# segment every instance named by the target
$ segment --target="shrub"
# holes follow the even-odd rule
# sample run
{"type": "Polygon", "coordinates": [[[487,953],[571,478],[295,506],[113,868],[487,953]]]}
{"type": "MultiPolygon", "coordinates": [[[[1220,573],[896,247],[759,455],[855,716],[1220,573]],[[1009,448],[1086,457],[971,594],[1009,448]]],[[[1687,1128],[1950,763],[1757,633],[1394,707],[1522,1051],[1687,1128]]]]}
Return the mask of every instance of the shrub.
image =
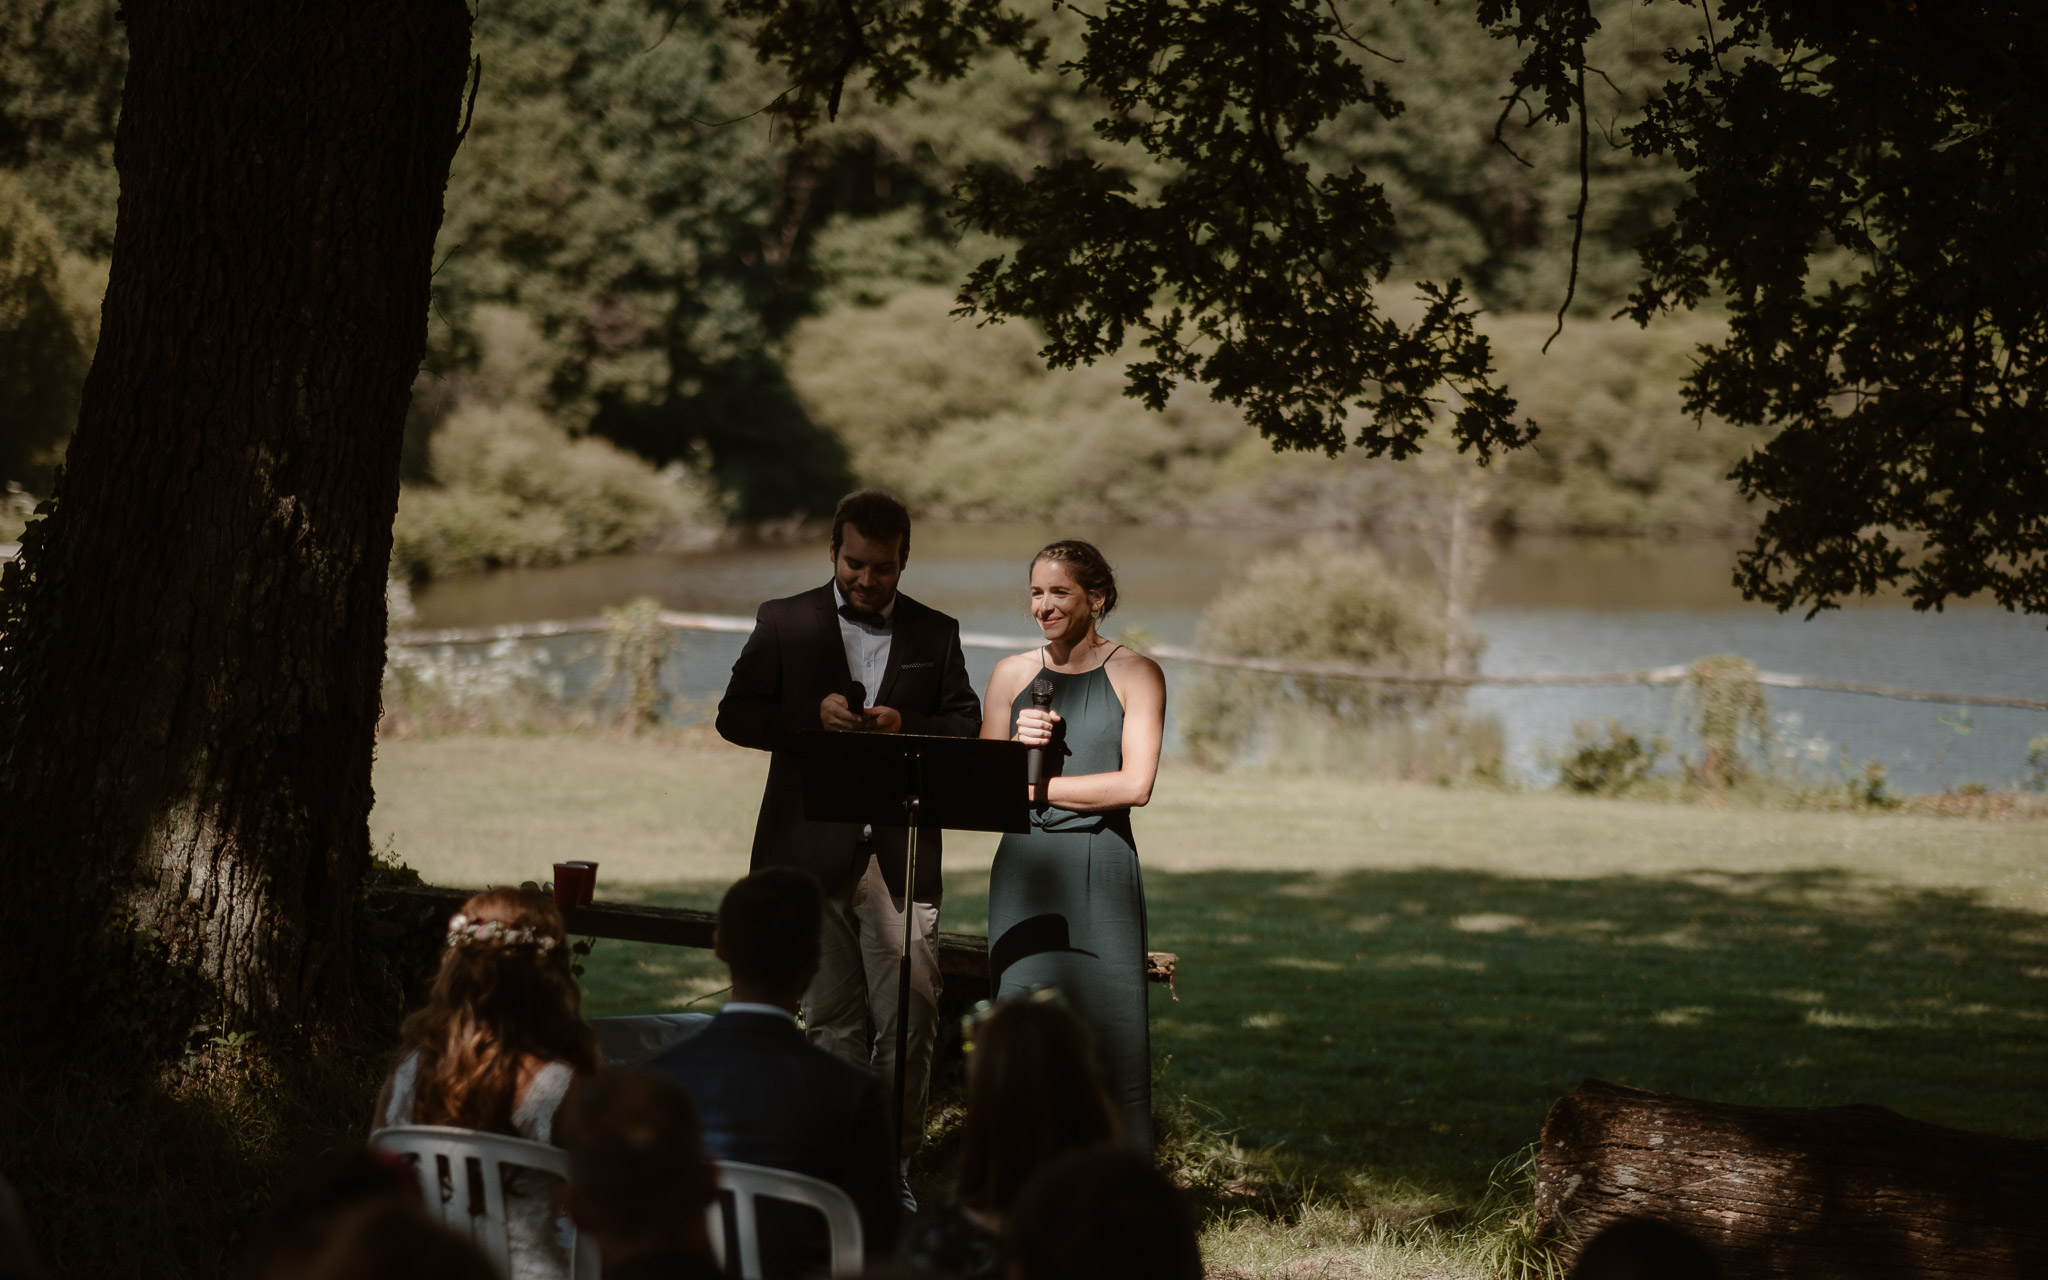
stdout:
{"type": "Polygon", "coordinates": [[[456,410],[436,432],[430,445],[431,487],[409,486],[402,492],[394,534],[394,563],[400,574],[417,579],[482,568],[545,565],[672,540],[709,536],[723,518],[716,498],[702,479],[678,465],[661,472],[602,439],[573,439],[531,406],[470,404],[456,410]]]}
{"type": "Polygon", "coordinates": [[[652,597],[639,597],[623,606],[604,610],[607,629],[600,689],[618,688],[621,724],[629,733],[638,734],[642,729],[658,723],[660,708],[665,698],[659,674],[671,635],[662,620],[660,602],[652,597]]]}
{"type": "MultiPolygon", "coordinates": [[[[1423,589],[1394,573],[1374,550],[1317,543],[1254,563],[1216,597],[1203,615],[1199,644],[1205,650],[1224,654],[1424,671],[1440,670],[1445,654],[1445,634],[1437,602],[1423,589]]],[[[1378,684],[1345,678],[1284,675],[1213,669],[1196,676],[1183,700],[1181,733],[1197,757],[1215,764],[1239,755],[1275,724],[1291,723],[1291,733],[1300,733],[1304,721],[1354,730],[1399,723],[1435,706],[1441,697],[1437,688],[1378,684]]]]}
{"type": "Polygon", "coordinates": [[[1697,660],[1689,670],[1680,692],[1679,711],[1691,724],[1702,746],[1699,760],[1685,762],[1689,778],[1716,795],[1756,774],[1752,759],[1765,761],[1767,769],[1774,732],[1755,664],[1736,655],[1721,655],[1697,660]]]}
{"type": "Polygon", "coordinates": [[[96,346],[100,303],[106,284],[106,267],[66,252],[49,220],[31,203],[12,174],[0,170],[0,482],[17,482],[43,491],[75,423],[82,385],[96,346]]]}
{"type": "Polygon", "coordinates": [[[1604,733],[1587,721],[1574,724],[1572,746],[1558,761],[1559,787],[1576,792],[1611,796],[1624,794],[1646,781],[1668,744],[1661,738],[1642,738],[1613,718],[1604,721],[1604,733]]]}

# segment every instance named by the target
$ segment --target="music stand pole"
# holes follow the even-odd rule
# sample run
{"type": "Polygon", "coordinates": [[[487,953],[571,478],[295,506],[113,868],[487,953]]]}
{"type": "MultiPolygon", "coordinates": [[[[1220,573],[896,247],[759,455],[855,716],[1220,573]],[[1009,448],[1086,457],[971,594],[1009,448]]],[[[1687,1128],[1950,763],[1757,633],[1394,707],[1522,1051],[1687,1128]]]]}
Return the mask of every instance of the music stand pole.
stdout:
{"type": "Polygon", "coordinates": [[[905,1154],[903,1133],[906,1117],[909,1022],[911,1005],[912,944],[914,898],[922,792],[922,754],[913,751],[910,755],[912,788],[903,801],[907,823],[905,885],[902,916],[903,946],[899,964],[895,1058],[895,1104],[896,1140],[899,1165],[905,1154]]]}

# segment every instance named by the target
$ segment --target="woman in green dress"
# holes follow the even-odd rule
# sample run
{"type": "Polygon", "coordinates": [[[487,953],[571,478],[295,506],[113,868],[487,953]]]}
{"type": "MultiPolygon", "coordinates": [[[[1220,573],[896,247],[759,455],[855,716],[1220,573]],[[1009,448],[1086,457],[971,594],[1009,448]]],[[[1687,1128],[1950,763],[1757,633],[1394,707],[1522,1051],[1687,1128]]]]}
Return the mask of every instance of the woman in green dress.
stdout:
{"type": "Polygon", "coordinates": [[[1099,635],[1097,626],[1118,602],[1113,574],[1103,554],[1086,542],[1066,539],[1040,550],[1030,565],[1030,601],[1046,644],[998,663],[987,690],[982,737],[1021,741],[1044,749],[1044,780],[1034,789],[1030,832],[1003,836],[991,873],[989,920],[991,987],[996,998],[1056,987],[1088,1027],[1126,1136],[1133,1144],[1150,1149],[1150,1063],[1146,976],[1147,929],[1142,883],[1130,823],[1130,810],[1149,802],[1161,750],[1166,692],[1158,664],[1099,635]],[[1050,685],[1050,707],[1034,706],[1034,683],[1050,685]]]}

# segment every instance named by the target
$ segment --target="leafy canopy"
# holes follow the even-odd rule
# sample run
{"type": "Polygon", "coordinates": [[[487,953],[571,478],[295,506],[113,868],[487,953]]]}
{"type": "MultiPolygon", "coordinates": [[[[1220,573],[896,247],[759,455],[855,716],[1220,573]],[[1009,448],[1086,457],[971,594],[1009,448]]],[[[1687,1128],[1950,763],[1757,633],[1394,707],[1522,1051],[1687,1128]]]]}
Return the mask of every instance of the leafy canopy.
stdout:
{"type": "MultiPolygon", "coordinates": [[[[1103,101],[1095,133],[1133,153],[1127,168],[1079,155],[1052,159],[1024,177],[994,165],[971,168],[960,183],[960,214],[971,227],[1018,241],[1014,253],[986,261],[970,275],[961,297],[968,313],[1035,319],[1049,337],[1042,354],[1057,367],[1114,354],[1134,332],[1149,357],[1129,365],[1130,392],[1157,409],[1180,381],[1202,381],[1280,446],[1409,455],[1447,403],[1456,439],[1482,456],[1527,442],[1532,432],[1514,418],[1515,403],[1489,381],[1490,355],[1460,281],[1422,285],[1422,315],[1406,324],[1382,313],[1375,291],[1392,266],[1394,219],[1381,187],[1356,166],[1313,166],[1303,153],[1323,129],[1357,106],[1391,120],[1401,105],[1351,54],[1364,49],[1332,7],[1304,0],[1251,4],[1233,0],[1113,0],[1085,16],[1084,51],[1061,68],[1103,101]],[[1152,194],[1140,194],[1137,169],[1152,170],[1152,194]]],[[[964,49],[975,41],[1040,57],[1018,14],[981,4],[904,7],[839,3],[837,25],[800,0],[733,0],[728,11],[762,21],[761,54],[787,62],[795,78],[785,101],[799,123],[837,102],[840,77],[872,62],[878,99],[907,92],[909,65],[940,81],[961,75],[964,49]],[[917,41],[926,30],[949,35],[934,54],[917,41]]]]}
{"type": "MultiPolygon", "coordinates": [[[[1671,159],[1689,179],[1685,200],[1646,239],[1633,319],[1716,302],[1730,317],[1727,340],[1704,345],[1685,389],[1690,409],[1774,432],[1733,473],[1744,493],[1770,505],[1755,545],[1741,556],[1738,581],[1752,597],[1818,609],[1902,580],[1920,608],[1984,590],[2008,607],[2048,613],[2048,434],[2042,430],[2044,307],[2048,307],[2048,13],[2032,0],[1882,6],[1836,0],[1645,0],[1699,15],[1698,32],[1667,50],[1674,75],[1622,136],[1638,154],[1671,159]]],[[[1445,408],[1459,444],[1484,458],[1531,436],[1497,386],[1459,282],[1425,287],[1422,316],[1403,325],[1378,306],[1397,229],[1382,187],[1359,167],[1317,150],[1327,125],[1359,107],[1391,121],[1403,105],[1363,68],[1377,54],[1354,36],[1333,0],[1107,0],[1084,11],[1083,53],[1061,66],[1102,103],[1095,132],[1127,149],[1128,163],[1056,158],[1026,176],[974,169],[959,188],[965,221],[1019,242],[972,273],[961,296],[969,313],[1036,319],[1055,365],[1095,360],[1134,335],[1150,357],[1131,363],[1129,392],[1157,407],[1179,381],[1205,382],[1280,447],[1406,453],[1445,408]]],[[[759,51],[797,73],[785,100],[799,123],[832,110],[845,77],[872,66],[881,97],[908,92],[911,68],[944,82],[980,47],[1037,53],[1016,16],[988,3],[731,0],[729,10],[762,23],[759,51]]],[[[1591,0],[1477,0],[1478,23],[1521,51],[1502,110],[1577,128],[1582,176],[1592,152],[1587,53],[1602,24],[1591,0]]]]}

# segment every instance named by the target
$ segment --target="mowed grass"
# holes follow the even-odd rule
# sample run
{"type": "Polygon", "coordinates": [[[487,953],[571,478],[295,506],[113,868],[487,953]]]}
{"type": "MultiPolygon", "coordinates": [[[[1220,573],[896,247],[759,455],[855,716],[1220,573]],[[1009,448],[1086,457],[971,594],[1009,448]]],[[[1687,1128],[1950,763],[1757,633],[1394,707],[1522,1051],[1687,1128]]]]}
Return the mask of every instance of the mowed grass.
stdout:
{"type": "MultiPolygon", "coordinates": [[[[1277,1228],[1248,1218],[1210,1234],[1212,1264],[1263,1276],[1314,1249],[1342,1274],[1483,1274],[1458,1254],[1374,1241],[1370,1219],[1480,1200],[1492,1169],[1536,1141],[1547,1105],[1588,1076],[1690,1095],[1763,1105],[1881,1104],[1922,1120],[2015,1136],[2048,1137],[2048,825],[2039,822],[1721,809],[1250,773],[1215,774],[1170,765],[1136,826],[1156,948],[1181,954],[1177,998],[1154,989],[1153,1033],[1159,1104],[1214,1134],[1234,1133],[1254,1169],[1289,1183],[1296,1206],[1326,1200],[1277,1228]]],[[[765,759],[698,736],[638,742],[597,738],[460,736],[387,742],[380,749],[375,829],[397,854],[435,883],[466,885],[544,878],[553,859],[579,854],[600,860],[600,897],[707,907],[744,867],[765,759]]],[[[593,1014],[713,1004],[723,976],[704,953],[600,942],[586,979],[593,1014]]],[[[944,928],[982,931],[992,837],[951,839],[944,928]]]]}

